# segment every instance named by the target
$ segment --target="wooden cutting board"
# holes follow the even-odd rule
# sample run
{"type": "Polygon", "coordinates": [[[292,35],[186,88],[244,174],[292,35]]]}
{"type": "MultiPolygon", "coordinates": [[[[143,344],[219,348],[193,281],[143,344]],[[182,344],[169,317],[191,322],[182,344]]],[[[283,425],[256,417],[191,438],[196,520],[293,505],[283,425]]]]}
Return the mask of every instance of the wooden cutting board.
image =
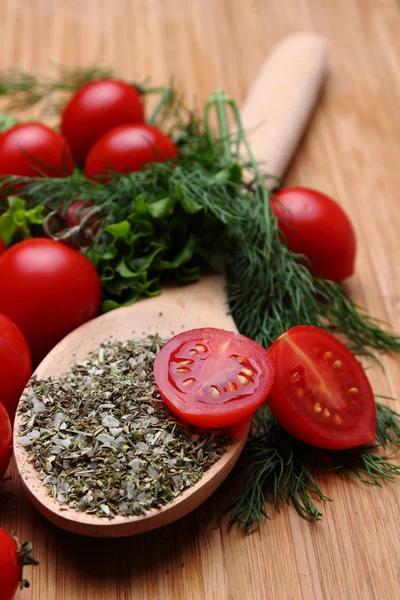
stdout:
{"type": "MultiPolygon", "coordinates": [[[[123,76],[143,80],[150,74],[155,82],[167,82],[173,74],[188,97],[203,101],[214,88],[224,88],[241,102],[267,53],[282,36],[297,30],[314,30],[327,37],[330,43],[331,73],[319,107],[286,181],[316,187],[336,197],[351,215],[359,241],[357,273],[347,284],[353,298],[400,331],[400,260],[399,232],[400,140],[400,16],[395,0],[269,0],[263,3],[256,0],[103,0],[3,0],[0,4],[0,67],[15,67],[49,75],[58,64],[73,66],[93,64],[113,65],[123,76]]],[[[137,537],[118,540],[91,540],[66,533],[49,524],[26,500],[15,477],[3,487],[0,503],[0,526],[16,530],[20,538],[32,540],[41,566],[28,572],[33,587],[16,597],[29,600],[112,600],[148,599],[197,600],[376,599],[385,600],[400,598],[400,482],[377,490],[330,474],[317,478],[325,493],[335,500],[324,507],[321,523],[306,523],[289,507],[276,514],[254,534],[246,537],[237,529],[228,530],[226,517],[218,521],[219,509],[239,484],[233,476],[201,507],[178,523],[137,537]]],[[[384,357],[385,374],[375,368],[368,372],[376,392],[400,398],[400,371],[398,358],[384,357]]]]}

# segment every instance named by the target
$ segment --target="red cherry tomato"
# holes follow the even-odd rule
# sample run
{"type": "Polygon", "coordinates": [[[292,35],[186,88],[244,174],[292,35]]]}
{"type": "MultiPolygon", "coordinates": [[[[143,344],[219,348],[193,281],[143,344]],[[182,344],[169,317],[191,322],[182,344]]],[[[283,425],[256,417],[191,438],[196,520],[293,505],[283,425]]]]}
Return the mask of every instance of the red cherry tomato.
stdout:
{"type": "Polygon", "coordinates": [[[294,252],[303,254],[311,261],[311,265],[315,274],[327,279],[340,282],[353,274],[356,251],[356,239],[350,220],[339,204],[327,196],[314,190],[300,187],[280,189],[271,200],[272,208],[279,221],[279,226],[287,241],[288,247],[294,252]]]}
{"type": "Polygon", "coordinates": [[[279,337],[269,349],[269,354],[275,367],[275,379],[267,400],[269,406],[275,417],[287,431],[300,440],[320,448],[333,449],[344,449],[366,444],[375,439],[376,407],[371,386],[360,363],[347,347],[335,337],[321,329],[310,326],[295,326],[279,337]]]}
{"type": "Polygon", "coordinates": [[[0,310],[16,323],[26,338],[31,350],[34,364],[40,361],[58,341],[75,328],[96,316],[99,309],[101,297],[101,285],[99,277],[92,263],[84,256],[66,245],[47,239],[36,238],[18,243],[7,250],[0,258],[0,281],[7,281],[7,286],[0,286],[0,310]]]}
{"type": "Polygon", "coordinates": [[[6,249],[6,247],[2,239],[0,237],[0,255],[4,253],[6,249]]]}
{"type": "MultiPolygon", "coordinates": [[[[12,450],[12,428],[9,416],[4,406],[0,402],[0,482],[4,476],[9,464],[11,456],[12,450]]],[[[1,597],[1,586],[0,588],[0,599],[1,597]]],[[[0,548],[1,550],[1,543],[0,548]]],[[[1,567],[0,572],[1,574],[1,567]]]]}
{"type": "Polygon", "coordinates": [[[239,334],[214,328],[204,328],[183,332],[170,339],[161,349],[156,358],[154,365],[154,376],[161,395],[168,407],[183,420],[194,425],[209,428],[218,428],[228,426],[243,420],[250,415],[264,402],[272,385],[274,370],[266,350],[255,342],[239,334]]]}
{"type": "MultiPolygon", "coordinates": [[[[0,600],[12,600],[16,593],[19,585],[22,579],[22,570],[24,565],[31,564],[31,565],[38,564],[30,555],[31,545],[25,543],[19,548],[16,541],[9,535],[8,535],[4,529],[0,528],[0,600]]],[[[23,581],[24,587],[29,585],[27,581],[23,581]]]]}
{"type": "Polygon", "coordinates": [[[0,175],[17,175],[31,177],[39,177],[46,176],[54,178],[63,177],[72,173],[74,165],[70,148],[64,137],[55,131],[40,123],[31,122],[15,125],[0,135],[0,175]]]}
{"type": "Polygon", "coordinates": [[[71,97],[62,114],[61,131],[71,145],[74,157],[77,162],[83,163],[94,143],[108,131],[116,126],[128,123],[139,123],[144,122],[144,110],[141,96],[137,90],[125,82],[111,79],[106,79],[88,83],[84,85],[71,97]]]}
{"type": "MultiPolygon", "coordinates": [[[[66,211],[65,220],[67,227],[70,228],[74,227],[80,224],[81,222],[95,206],[92,202],[86,202],[82,200],[78,200],[71,204],[66,211]]],[[[89,220],[87,227],[90,231],[93,237],[99,230],[101,221],[100,213],[96,213],[89,220]]]]}
{"type": "Polygon", "coordinates": [[[111,130],[96,142],[88,155],[85,167],[85,175],[89,178],[98,178],[102,181],[108,181],[114,172],[127,173],[143,169],[146,163],[155,162],[163,162],[177,157],[177,150],[171,139],[155,127],[144,124],[133,124],[129,125],[122,125],[111,130]]]}
{"type": "Polygon", "coordinates": [[[26,384],[31,376],[32,370],[31,356],[28,344],[22,333],[14,323],[8,318],[0,313],[0,401],[7,410],[11,420],[13,420],[19,399],[26,384]]]}

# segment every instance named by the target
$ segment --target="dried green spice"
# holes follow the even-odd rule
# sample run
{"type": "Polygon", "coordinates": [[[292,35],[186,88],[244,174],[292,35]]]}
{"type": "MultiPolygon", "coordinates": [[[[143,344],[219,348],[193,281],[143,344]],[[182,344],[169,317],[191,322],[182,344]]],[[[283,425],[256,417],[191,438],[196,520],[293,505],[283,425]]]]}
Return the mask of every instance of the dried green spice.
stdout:
{"type": "Polygon", "coordinates": [[[195,484],[209,467],[221,457],[230,441],[229,433],[224,432],[218,435],[183,424],[174,417],[161,399],[153,377],[153,361],[163,343],[157,336],[141,339],[105,343],[58,380],[32,378],[21,409],[21,423],[19,443],[27,448],[41,479],[51,495],[61,504],[76,510],[111,518],[118,514],[129,516],[144,514],[146,510],[158,507],[172,500],[185,489],[195,484]]]}

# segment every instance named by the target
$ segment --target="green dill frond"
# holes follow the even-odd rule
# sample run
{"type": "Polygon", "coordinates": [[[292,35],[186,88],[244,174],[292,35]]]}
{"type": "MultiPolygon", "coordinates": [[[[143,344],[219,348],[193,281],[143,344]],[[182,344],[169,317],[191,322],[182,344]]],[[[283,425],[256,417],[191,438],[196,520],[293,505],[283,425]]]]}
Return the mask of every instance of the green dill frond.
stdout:
{"type": "Polygon", "coordinates": [[[331,500],[322,491],[315,477],[318,472],[330,472],[345,476],[350,476],[362,483],[381,487],[386,482],[392,483],[400,474],[400,465],[390,461],[390,457],[378,452],[388,444],[392,444],[396,450],[400,448],[400,414],[377,402],[377,445],[339,451],[323,450],[312,447],[297,440],[284,431],[273,417],[268,408],[264,407],[257,412],[254,418],[254,425],[242,456],[242,469],[246,471],[247,477],[231,507],[230,524],[238,523],[248,532],[259,525],[262,519],[269,518],[267,504],[271,503],[274,509],[279,511],[283,504],[291,504],[302,518],[309,520],[320,520],[322,516],[318,504],[322,505],[331,500]]]}
{"type": "MultiPolygon", "coordinates": [[[[109,68],[87,67],[89,68],[72,70],[64,69],[60,70],[58,77],[43,79],[30,73],[23,72],[13,69],[4,70],[0,72],[0,96],[6,97],[8,101],[7,110],[25,110],[30,108],[45,100],[54,100],[54,94],[61,92],[65,93],[69,93],[78,89],[84,84],[96,80],[115,76],[114,70],[109,68]]],[[[60,106],[58,102],[52,101],[51,112],[57,112],[60,106]]]]}

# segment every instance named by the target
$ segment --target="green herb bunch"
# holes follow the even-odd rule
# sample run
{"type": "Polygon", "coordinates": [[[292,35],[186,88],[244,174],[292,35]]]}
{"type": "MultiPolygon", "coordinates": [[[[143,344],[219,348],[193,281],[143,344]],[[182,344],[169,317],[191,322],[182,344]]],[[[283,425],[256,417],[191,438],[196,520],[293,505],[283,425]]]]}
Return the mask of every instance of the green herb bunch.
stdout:
{"type": "MultiPolygon", "coordinates": [[[[79,170],[66,179],[11,177],[2,182],[3,192],[20,191],[22,182],[27,212],[42,207],[44,214],[56,211],[60,216],[65,215],[70,205],[78,199],[96,212],[99,225],[94,234],[90,219],[82,219],[86,227],[62,232],[63,236],[79,240],[80,248],[95,264],[103,283],[103,311],[133,303],[142,297],[158,294],[166,280],[193,282],[207,269],[223,267],[226,273],[228,304],[239,331],[267,348],[283,332],[297,324],[308,324],[343,333],[354,352],[370,355],[373,351],[400,351],[400,338],[383,329],[380,323],[354,304],[340,285],[314,276],[278,235],[278,223],[270,208],[272,178],[263,172],[253,155],[235,101],[221,92],[215,92],[206,104],[203,116],[188,110],[172,87],[154,88],[139,85],[145,98],[156,98],[155,107],[148,120],[171,135],[179,148],[179,161],[173,164],[150,164],[145,171],[115,176],[105,185],[86,179],[79,170]],[[235,134],[228,125],[233,119],[235,134]]],[[[256,415],[254,431],[244,453],[250,474],[232,513],[232,518],[250,528],[266,515],[265,500],[270,498],[277,509],[282,502],[292,502],[303,518],[318,519],[320,514],[313,501],[313,496],[326,500],[311,472],[319,465],[315,453],[283,432],[267,410],[256,415]]],[[[400,474],[399,467],[377,453],[377,448],[364,448],[356,451],[329,453],[329,468],[352,474],[365,483],[379,484],[400,474]]],[[[0,77],[0,92],[18,99],[20,109],[40,102],[48,103],[48,96],[62,88],[61,82],[53,82],[47,89],[35,79],[19,76],[25,87],[18,87],[15,72],[11,81],[0,77]]],[[[400,415],[379,403],[377,436],[381,446],[400,446],[400,415]]],[[[70,90],[82,84],[85,75],[75,73],[74,78],[65,74],[70,90]]],[[[91,80],[95,71],[89,71],[86,79],[91,80]]],[[[328,464],[325,452],[322,465],[328,464]]]]}

